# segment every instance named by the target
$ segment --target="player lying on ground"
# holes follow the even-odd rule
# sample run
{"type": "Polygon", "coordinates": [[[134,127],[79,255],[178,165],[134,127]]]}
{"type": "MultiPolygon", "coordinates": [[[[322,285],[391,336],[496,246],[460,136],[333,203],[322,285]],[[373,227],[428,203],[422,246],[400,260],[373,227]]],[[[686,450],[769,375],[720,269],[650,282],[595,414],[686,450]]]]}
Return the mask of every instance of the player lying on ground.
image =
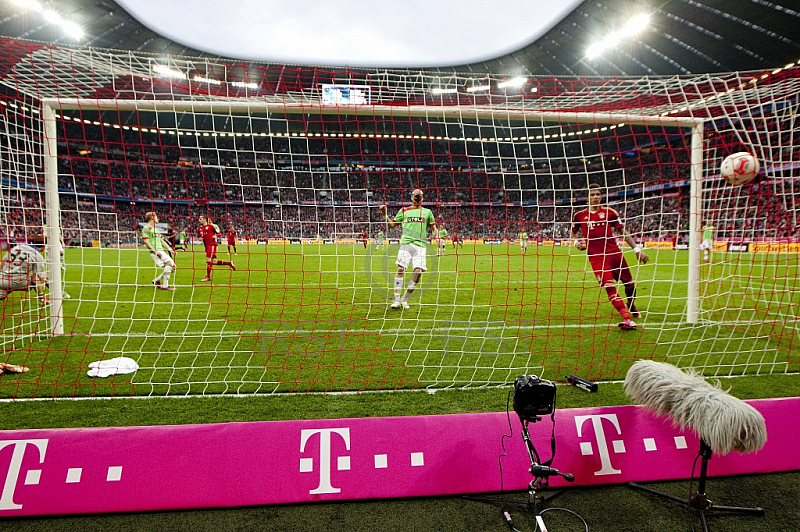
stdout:
{"type": "Polygon", "coordinates": [[[633,248],[638,261],[644,264],[648,262],[649,257],[627,232],[616,210],[602,206],[603,195],[600,186],[592,183],[589,187],[589,207],[576,213],[573,218],[571,236],[577,249],[587,251],[590,264],[601,286],[605,289],[612,304],[624,320],[618,324],[622,330],[635,330],[636,326],[631,317],[639,318],[639,312],[635,305],[635,285],[628,265],[616,241],[615,231],[622,235],[626,243],[633,248]],[[627,308],[616,289],[615,281],[623,282],[628,304],[627,308]],[[579,232],[583,235],[583,239],[578,238],[579,232]]]}
{"type": "MultiPolygon", "coordinates": [[[[33,244],[19,244],[12,247],[0,262],[0,300],[4,300],[11,291],[28,291],[34,288],[40,301],[44,306],[48,303],[46,292],[48,278],[45,269],[45,261],[38,247],[33,244]]],[[[40,245],[44,243],[43,236],[38,240],[33,240],[40,245]]]]}
{"type": "Polygon", "coordinates": [[[402,208],[392,220],[387,215],[387,205],[381,205],[380,211],[390,229],[402,225],[402,234],[396,264],[398,268],[394,280],[394,300],[391,305],[391,309],[409,309],[408,298],[414,291],[421,278],[422,273],[426,270],[426,250],[427,232],[430,227],[433,235],[436,235],[437,229],[433,213],[429,209],[422,207],[423,193],[420,189],[414,189],[411,194],[412,206],[402,208]],[[406,290],[403,294],[404,273],[411,266],[413,274],[406,290]]]}

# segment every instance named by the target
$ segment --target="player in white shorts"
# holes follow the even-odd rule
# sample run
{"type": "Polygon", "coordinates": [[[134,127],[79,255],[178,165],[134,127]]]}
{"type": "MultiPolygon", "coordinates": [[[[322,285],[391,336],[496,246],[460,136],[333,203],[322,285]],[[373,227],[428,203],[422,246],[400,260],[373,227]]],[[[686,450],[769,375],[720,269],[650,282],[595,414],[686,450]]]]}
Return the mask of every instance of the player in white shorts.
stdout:
{"type": "Polygon", "coordinates": [[[0,300],[4,300],[11,291],[28,291],[34,288],[42,304],[47,304],[46,294],[47,278],[44,259],[41,253],[34,245],[24,244],[18,244],[10,249],[0,263],[0,300]]]}
{"type": "Polygon", "coordinates": [[[170,255],[174,253],[156,227],[158,220],[157,214],[153,212],[149,212],[145,214],[147,223],[142,230],[142,239],[157,267],[162,269],[162,273],[152,281],[153,285],[162,290],[175,290],[169,284],[170,276],[176,269],[176,265],[170,255]]]}
{"type": "Polygon", "coordinates": [[[706,224],[702,229],[702,241],[699,248],[703,253],[703,258],[704,262],[709,262],[709,252],[713,250],[714,226],[711,224],[706,224]]]}
{"type": "Polygon", "coordinates": [[[394,302],[390,305],[392,309],[409,309],[407,299],[412,294],[420,280],[423,272],[427,269],[426,262],[426,254],[427,232],[430,227],[433,235],[437,235],[437,228],[433,213],[429,209],[422,207],[423,193],[420,189],[414,189],[411,196],[412,206],[402,208],[392,220],[387,215],[387,206],[381,205],[380,211],[390,229],[402,225],[401,245],[396,262],[398,268],[394,280],[394,302]],[[405,292],[403,292],[404,274],[409,267],[413,270],[412,278],[405,292]]]}

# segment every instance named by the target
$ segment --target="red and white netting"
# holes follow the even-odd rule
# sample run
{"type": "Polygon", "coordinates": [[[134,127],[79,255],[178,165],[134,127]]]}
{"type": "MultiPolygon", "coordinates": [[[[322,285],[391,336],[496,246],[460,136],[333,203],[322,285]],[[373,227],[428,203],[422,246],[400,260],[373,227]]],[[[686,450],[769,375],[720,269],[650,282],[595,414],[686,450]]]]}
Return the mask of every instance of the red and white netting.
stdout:
{"type": "Polygon", "coordinates": [[[0,56],[0,238],[10,246],[42,233],[65,239],[66,254],[49,244],[50,302],[43,306],[32,291],[11,291],[2,302],[3,360],[31,368],[28,373],[0,380],[2,397],[222,394],[491,386],[510,382],[521,372],[558,380],[571,372],[590,379],[620,379],[636,358],[656,358],[718,376],[798,371],[800,286],[798,105],[800,69],[661,78],[531,78],[510,86],[502,76],[383,70],[316,68],[152,56],[131,52],[70,48],[4,39],[0,56]],[[588,183],[598,183],[652,261],[641,267],[627,251],[637,291],[638,330],[622,333],[616,326],[619,316],[570,237],[571,217],[586,205],[588,183]],[[408,204],[414,188],[425,191],[425,203],[448,235],[428,245],[426,270],[406,309],[391,309],[400,232],[386,225],[377,208],[386,204],[391,216],[408,204]],[[146,211],[157,212],[160,232],[187,235],[175,258],[174,291],[156,290],[151,281],[159,272],[141,242],[141,229],[146,211]],[[210,216],[225,234],[232,227],[237,247],[229,250],[223,234],[217,252],[218,260],[235,262],[236,271],[217,265],[207,283],[205,254],[196,236],[199,215],[210,216]],[[761,161],[762,173],[752,184],[733,188],[717,175],[720,160],[735,151],[750,151],[761,161]],[[137,372],[98,380],[86,376],[89,362],[129,356],[140,366],[137,372]],[[714,248],[706,257],[699,247],[702,225],[714,225],[714,248]]]}

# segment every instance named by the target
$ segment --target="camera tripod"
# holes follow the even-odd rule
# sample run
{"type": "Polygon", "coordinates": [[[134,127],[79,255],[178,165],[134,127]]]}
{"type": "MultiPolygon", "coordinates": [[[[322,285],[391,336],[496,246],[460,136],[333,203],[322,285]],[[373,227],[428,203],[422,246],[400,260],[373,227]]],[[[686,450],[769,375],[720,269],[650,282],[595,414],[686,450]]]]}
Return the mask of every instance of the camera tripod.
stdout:
{"type": "MultiPolygon", "coordinates": [[[[528,421],[521,416],[522,434],[529,455],[531,466],[529,470],[533,477],[528,486],[528,500],[507,499],[499,497],[466,497],[470,499],[525,506],[534,515],[539,531],[548,532],[542,516],[541,504],[561,494],[561,490],[553,491],[545,495],[537,495],[537,490],[546,487],[551,476],[560,476],[569,482],[574,481],[574,476],[568,473],[564,473],[548,465],[540,464],[538,455],[532,443],[528,429],[528,421]]],[[[508,511],[504,509],[503,514],[511,529],[516,530],[511,516],[508,511]]],[[[536,416],[530,418],[532,422],[541,421],[542,417],[536,416]]]]}

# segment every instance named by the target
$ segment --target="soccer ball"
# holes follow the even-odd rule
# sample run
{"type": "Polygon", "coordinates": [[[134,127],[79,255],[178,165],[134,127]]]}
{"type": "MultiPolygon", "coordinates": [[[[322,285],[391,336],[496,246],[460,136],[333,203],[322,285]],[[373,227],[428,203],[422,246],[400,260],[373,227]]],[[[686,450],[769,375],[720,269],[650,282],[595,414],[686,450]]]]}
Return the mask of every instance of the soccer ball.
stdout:
{"type": "Polygon", "coordinates": [[[758,159],[749,152],[737,152],[726,157],[721,164],[720,171],[723,178],[733,185],[743,185],[753,180],[759,172],[760,166],[758,159]]]}

